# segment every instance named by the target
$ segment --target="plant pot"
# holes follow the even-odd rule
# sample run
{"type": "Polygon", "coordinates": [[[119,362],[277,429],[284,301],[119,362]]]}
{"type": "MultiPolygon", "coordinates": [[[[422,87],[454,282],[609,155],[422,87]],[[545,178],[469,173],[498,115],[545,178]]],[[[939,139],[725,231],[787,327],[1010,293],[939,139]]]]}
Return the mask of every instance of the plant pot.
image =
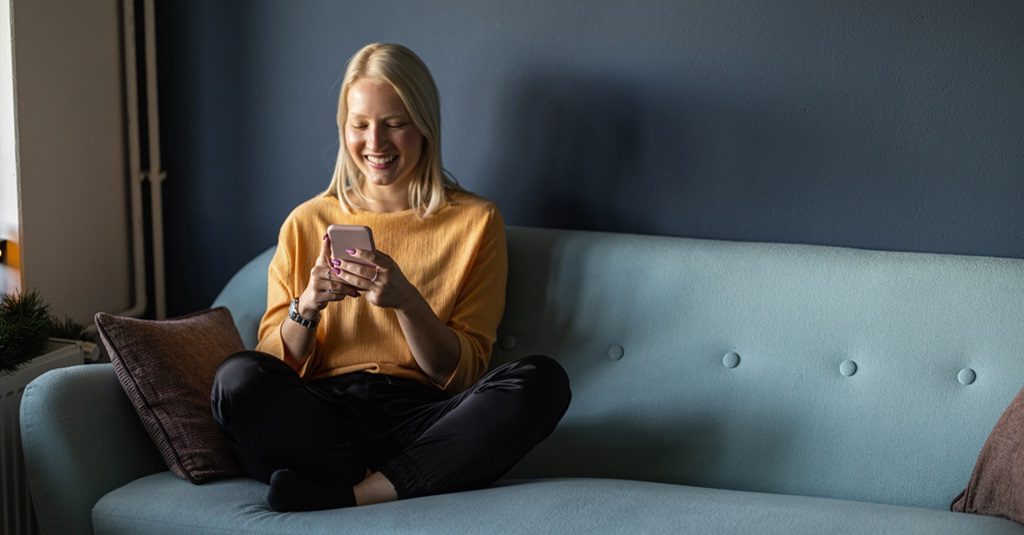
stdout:
{"type": "Polygon", "coordinates": [[[49,370],[72,365],[84,363],[87,357],[98,354],[98,348],[96,344],[88,342],[60,339],[49,339],[45,353],[31,360],[11,375],[0,375],[0,396],[6,396],[13,392],[17,392],[20,400],[20,392],[35,378],[49,370]]]}

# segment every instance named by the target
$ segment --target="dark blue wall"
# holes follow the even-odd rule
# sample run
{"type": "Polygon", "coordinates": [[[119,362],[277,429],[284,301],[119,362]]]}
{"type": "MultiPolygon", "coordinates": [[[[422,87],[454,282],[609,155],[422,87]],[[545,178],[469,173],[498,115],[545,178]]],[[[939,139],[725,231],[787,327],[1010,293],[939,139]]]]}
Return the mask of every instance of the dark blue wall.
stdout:
{"type": "Polygon", "coordinates": [[[166,203],[169,308],[174,315],[206,306],[237,267],[274,242],[279,224],[293,206],[327,187],[338,145],[334,118],[338,86],[347,58],[367,41],[398,41],[416,50],[431,67],[442,94],[445,164],[466,187],[499,203],[509,223],[739,240],[796,242],[900,250],[1024,257],[1024,3],[1017,0],[901,2],[736,0],[617,2],[613,1],[319,2],[177,0],[157,4],[166,203]]]}

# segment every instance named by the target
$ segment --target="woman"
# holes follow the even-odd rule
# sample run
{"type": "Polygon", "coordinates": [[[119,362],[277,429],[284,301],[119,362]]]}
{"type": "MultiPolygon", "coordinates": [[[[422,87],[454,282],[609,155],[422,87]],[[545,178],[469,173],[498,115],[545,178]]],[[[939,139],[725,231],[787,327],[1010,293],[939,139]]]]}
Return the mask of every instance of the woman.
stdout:
{"type": "Polygon", "coordinates": [[[218,370],[212,395],[214,417],[233,443],[249,476],[269,484],[267,503],[276,511],[317,510],[484,487],[495,481],[553,430],[570,403],[569,380],[557,361],[535,355],[486,372],[504,304],[507,263],[503,218],[493,204],[464,191],[442,171],[439,98],[429,70],[413,52],[399,45],[371,44],[356,53],[349,62],[340,93],[337,119],[341,144],[333,179],[328,191],[298,206],[283,223],[268,278],[268,308],[260,324],[258,348],[230,356],[218,370]],[[347,250],[363,264],[333,258],[326,227],[334,223],[370,226],[377,250],[347,250]]]}

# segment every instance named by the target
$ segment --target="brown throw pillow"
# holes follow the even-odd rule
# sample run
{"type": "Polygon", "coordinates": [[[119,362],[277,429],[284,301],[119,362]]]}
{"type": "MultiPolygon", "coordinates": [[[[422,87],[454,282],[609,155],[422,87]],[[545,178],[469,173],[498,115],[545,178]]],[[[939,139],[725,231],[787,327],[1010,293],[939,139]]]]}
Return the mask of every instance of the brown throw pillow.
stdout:
{"type": "Polygon", "coordinates": [[[986,441],[979,455],[974,470],[966,488],[951,504],[951,510],[961,512],[1003,517],[1024,524],[1024,389],[1022,389],[999,419],[986,441]]]}
{"type": "Polygon", "coordinates": [[[241,475],[242,471],[225,436],[221,432],[212,416],[210,396],[215,373],[220,363],[230,354],[245,349],[228,309],[221,307],[167,320],[155,321],[122,317],[101,313],[94,317],[102,340],[108,351],[118,379],[139,415],[146,430],[156,444],[168,467],[173,473],[196,484],[213,479],[241,475]]]}

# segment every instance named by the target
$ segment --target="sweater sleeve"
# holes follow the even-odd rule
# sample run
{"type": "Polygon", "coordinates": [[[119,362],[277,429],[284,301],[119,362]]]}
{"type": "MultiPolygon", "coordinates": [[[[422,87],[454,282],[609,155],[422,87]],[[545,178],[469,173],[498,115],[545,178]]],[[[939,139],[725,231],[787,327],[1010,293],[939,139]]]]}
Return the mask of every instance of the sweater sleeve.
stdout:
{"type": "Polygon", "coordinates": [[[504,311],[508,264],[504,219],[494,206],[490,211],[465,281],[460,290],[452,313],[446,325],[457,335],[460,348],[458,365],[446,382],[440,386],[444,391],[457,392],[469,387],[487,370],[498,327],[504,311]]]}
{"type": "Polygon", "coordinates": [[[298,280],[294,271],[295,255],[302,253],[298,226],[293,216],[289,216],[280,229],[277,248],[268,268],[267,295],[267,308],[259,326],[257,350],[278,357],[302,375],[315,359],[315,355],[311,355],[305,362],[304,366],[286,352],[281,333],[282,324],[287,318],[290,303],[294,296],[298,296],[304,288],[305,280],[298,280]]]}

